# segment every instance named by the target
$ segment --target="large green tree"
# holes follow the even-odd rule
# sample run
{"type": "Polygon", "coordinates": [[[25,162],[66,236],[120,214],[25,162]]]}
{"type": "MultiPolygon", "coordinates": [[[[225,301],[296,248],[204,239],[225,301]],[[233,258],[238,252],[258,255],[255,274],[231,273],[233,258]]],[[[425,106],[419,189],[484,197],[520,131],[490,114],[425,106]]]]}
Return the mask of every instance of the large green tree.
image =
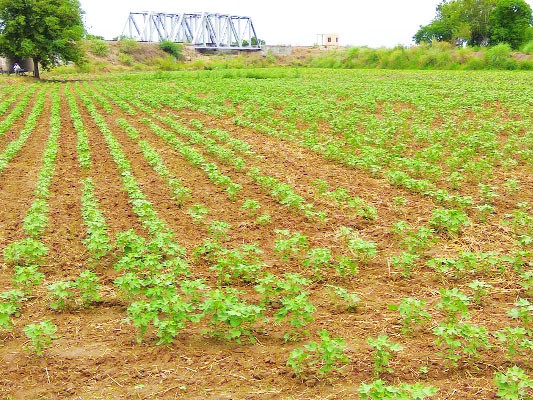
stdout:
{"type": "Polygon", "coordinates": [[[82,61],[84,56],[80,41],[84,33],[82,18],[82,11],[78,0],[0,0],[0,53],[10,57],[31,58],[34,63],[34,76],[39,78],[39,69],[40,65],[45,70],[60,63],[69,61],[78,62],[82,61]]]}
{"type": "Polygon", "coordinates": [[[496,6],[491,15],[491,35],[490,40],[491,44],[508,43],[512,48],[517,49],[527,39],[527,32],[530,28],[533,22],[531,7],[523,0],[498,0],[496,6]]]}
{"type": "Polygon", "coordinates": [[[421,26],[419,30],[413,38],[416,43],[433,40],[442,41],[448,41],[455,44],[460,45],[465,43],[474,46],[480,46],[489,44],[490,34],[490,16],[497,0],[452,0],[450,1],[444,1],[437,6],[436,12],[436,16],[431,23],[425,26],[421,26]]]}

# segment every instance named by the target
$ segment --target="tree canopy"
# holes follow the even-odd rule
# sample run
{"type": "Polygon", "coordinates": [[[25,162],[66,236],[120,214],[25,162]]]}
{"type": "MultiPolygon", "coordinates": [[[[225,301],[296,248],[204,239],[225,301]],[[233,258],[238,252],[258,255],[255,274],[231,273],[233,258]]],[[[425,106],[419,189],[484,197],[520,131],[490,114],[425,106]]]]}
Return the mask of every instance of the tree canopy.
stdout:
{"type": "Polygon", "coordinates": [[[429,42],[433,40],[449,42],[458,45],[467,44],[473,46],[485,46],[490,44],[507,43],[516,49],[526,40],[528,31],[532,23],[532,14],[531,7],[523,0],[451,0],[444,1],[437,6],[435,18],[428,25],[422,26],[413,38],[416,43],[429,42]]]}
{"type": "Polygon", "coordinates": [[[83,60],[84,55],[80,41],[84,34],[84,29],[82,19],[82,11],[78,0],[0,0],[0,53],[10,57],[21,58],[31,58],[34,63],[34,76],[39,77],[39,64],[46,70],[62,62],[70,61],[79,62],[83,60]]]}

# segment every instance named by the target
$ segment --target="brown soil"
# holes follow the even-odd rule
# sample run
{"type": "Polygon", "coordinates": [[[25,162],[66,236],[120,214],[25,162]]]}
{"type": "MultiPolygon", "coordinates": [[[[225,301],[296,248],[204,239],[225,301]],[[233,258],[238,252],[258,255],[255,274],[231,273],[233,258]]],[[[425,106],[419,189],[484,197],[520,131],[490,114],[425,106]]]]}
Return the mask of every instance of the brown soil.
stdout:
{"type": "MultiPolygon", "coordinates": [[[[392,186],[382,179],[337,165],[297,145],[233,125],[231,119],[216,119],[193,110],[156,110],[157,115],[172,111],[177,118],[201,120],[205,126],[220,128],[249,143],[263,159],[246,155],[247,166],[260,166],[264,172],[293,185],[296,191],[329,215],[331,220],[323,224],[307,220],[302,214],[279,204],[244,174],[220,163],[200,145],[193,145],[208,161],[217,162],[221,171],[243,186],[242,193],[234,203],[200,171],[139,121],[148,115],[141,112],[131,118],[115,106],[111,115],[98,108],[131,163],[133,175],[162,220],[175,232],[178,242],[186,248],[194,278],[203,278],[214,288],[217,280],[207,264],[190,258],[192,250],[206,239],[209,221],[224,220],[233,226],[224,244],[229,248],[256,241],[264,251],[262,258],[271,273],[296,272],[313,277],[296,262],[283,263],[274,250],[275,228],[287,228],[307,234],[313,246],[341,249],[344,244],[333,234],[340,225],[355,227],[364,238],[378,242],[379,257],[360,266],[358,276],[342,279],[332,274],[309,285],[310,299],[317,309],[312,323],[307,326],[310,335],[300,342],[284,342],[287,324],[259,323],[254,334],[258,342],[238,344],[209,337],[201,332],[208,327],[205,321],[184,329],[171,346],[157,346],[155,333],[150,329],[142,343],[136,343],[136,328],[123,321],[128,303],[118,298],[112,280],[116,277],[111,258],[92,265],[82,243],[86,232],[80,211],[81,178],[92,176],[97,197],[112,235],[129,228],[144,236],[148,235],[130,205],[119,174],[101,133],[81,101],[77,103],[89,136],[93,167],[88,173],[80,170],[76,153],[76,136],[64,95],[61,91],[62,104],[60,146],[51,190],[49,224],[42,241],[52,250],[41,269],[46,279],[24,304],[11,332],[0,332],[0,398],[13,399],[356,399],[359,385],[374,379],[372,352],[365,339],[384,333],[405,347],[390,363],[394,371],[380,376],[390,384],[419,381],[440,389],[435,399],[494,399],[493,372],[511,367],[501,348],[482,351],[480,357],[462,360],[457,367],[448,367],[440,355],[430,329],[444,317],[434,306],[440,298],[438,288],[456,286],[467,292],[468,277],[448,281],[421,264],[411,279],[403,279],[389,266],[389,257],[402,251],[390,232],[392,224],[402,219],[418,227],[426,223],[435,205],[430,199],[412,194],[392,186]],[[290,351],[316,338],[321,329],[346,340],[349,363],[325,377],[311,373],[300,379],[285,364],[290,351]],[[50,310],[46,285],[61,279],[74,279],[81,269],[92,268],[101,278],[103,300],[86,309],[70,308],[60,313],[50,310]],[[153,171],[138,147],[117,125],[117,118],[126,118],[161,155],[169,170],[192,190],[192,198],[181,208],[177,206],[165,181],[153,171]],[[376,207],[379,219],[370,222],[346,213],[336,205],[321,198],[309,184],[319,178],[343,187],[376,207]],[[421,327],[411,335],[402,335],[398,313],[388,307],[409,296],[427,300],[434,325],[421,327]],[[25,348],[30,344],[22,329],[28,323],[50,319],[58,326],[58,336],[40,357],[25,348]],[[336,304],[328,292],[327,283],[341,285],[361,297],[357,312],[348,312],[336,304]],[[259,200],[263,211],[273,215],[272,224],[262,226],[240,208],[245,197],[259,200]],[[186,209],[199,202],[210,210],[206,223],[194,223],[186,209]],[[405,206],[393,206],[392,198],[402,195],[409,201],[405,206]]],[[[33,198],[32,194],[49,128],[46,116],[49,100],[39,124],[23,150],[0,177],[0,249],[22,237],[21,223],[33,198]]],[[[471,307],[472,322],[481,324],[492,332],[514,323],[505,312],[522,293],[514,275],[493,273],[483,278],[494,286],[493,294],[479,306],[471,307]]],[[[496,225],[473,224],[460,238],[449,240],[441,238],[432,250],[436,254],[452,254],[465,246],[477,250],[493,249],[495,240],[508,249],[512,237],[496,225]]],[[[12,267],[4,263],[0,273],[0,290],[11,289],[12,267]]],[[[232,285],[243,291],[250,302],[259,300],[250,285],[241,282],[232,285]]],[[[531,372],[530,359],[518,355],[513,363],[531,372]]],[[[266,311],[270,318],[275,309],[266,311]]]]}

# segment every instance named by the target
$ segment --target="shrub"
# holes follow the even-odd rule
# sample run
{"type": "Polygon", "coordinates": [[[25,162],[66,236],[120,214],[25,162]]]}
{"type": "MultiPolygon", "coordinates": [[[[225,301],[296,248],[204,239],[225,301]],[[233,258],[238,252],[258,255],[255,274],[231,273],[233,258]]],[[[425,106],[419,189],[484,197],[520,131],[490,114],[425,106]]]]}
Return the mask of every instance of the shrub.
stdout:
{"type": "Polygon", "coordinates": [[[119,45],[119,49],[121,53],[130,54],[134,53],[139,47],[139,46],[138,42],[133,39],[128,38],[124,38],[120,40],[119,45]]]}
{"type": "Polygon", "coordinates": [[[176,59],[178,59],[178,60],[183,58],[183,48],[182,44],[173,42],[165,39],[160,42],[160,48],[164,51],[172,56],[176,59]]]}
{"type": "Polygon", "coordinates": [[[533,53],[533,40],[531,40],[524,44],[521,50],[521,52],[527,54],[532,55],[533,53]]]}
{"type": "Polygon", "coordinates": [[[485,56],[487,63],[490,68],[501,69],[507,69],[509,64],[512,50],[509,44],[502,43],[495,46],[487,50],[485,56]]]}
{"type": "Polygon", "coordinates": [[[126,65],[132,65],[134,61],[133,57],[131,55],[123,53],[121,53],[118,58],[120,62],[126,65]]]}
{"type": "Polygon", "coordinates": [[[177,64],[174,57],[170,55],[169,56],[162,58],[157,59],[158,68],[164,71],[174,71],[180,69],[180,64],[177,64]]]}
{"type": "Polygon", "coordinates": [[[104,57],[108,55],[109,51],[109,47],[107,43],[103,40],[99,39],[93,39],[89,41],[89,46],[90,52],[97,56],[104,57]]]}

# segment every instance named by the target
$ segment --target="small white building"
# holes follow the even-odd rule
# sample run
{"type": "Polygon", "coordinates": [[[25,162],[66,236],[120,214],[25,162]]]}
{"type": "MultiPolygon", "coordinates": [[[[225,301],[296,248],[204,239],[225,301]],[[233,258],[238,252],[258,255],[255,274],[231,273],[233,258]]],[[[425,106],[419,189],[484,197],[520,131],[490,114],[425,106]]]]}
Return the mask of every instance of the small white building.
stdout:
{"type": "Polygon", "coordinates": [[[317,35],[319,40],[318,41],[319,46],[321,46],[325,48],[338,48],[340,45],[339,35],[335,33],[332,33],[328,34],[319,34],[317,35]]]}

